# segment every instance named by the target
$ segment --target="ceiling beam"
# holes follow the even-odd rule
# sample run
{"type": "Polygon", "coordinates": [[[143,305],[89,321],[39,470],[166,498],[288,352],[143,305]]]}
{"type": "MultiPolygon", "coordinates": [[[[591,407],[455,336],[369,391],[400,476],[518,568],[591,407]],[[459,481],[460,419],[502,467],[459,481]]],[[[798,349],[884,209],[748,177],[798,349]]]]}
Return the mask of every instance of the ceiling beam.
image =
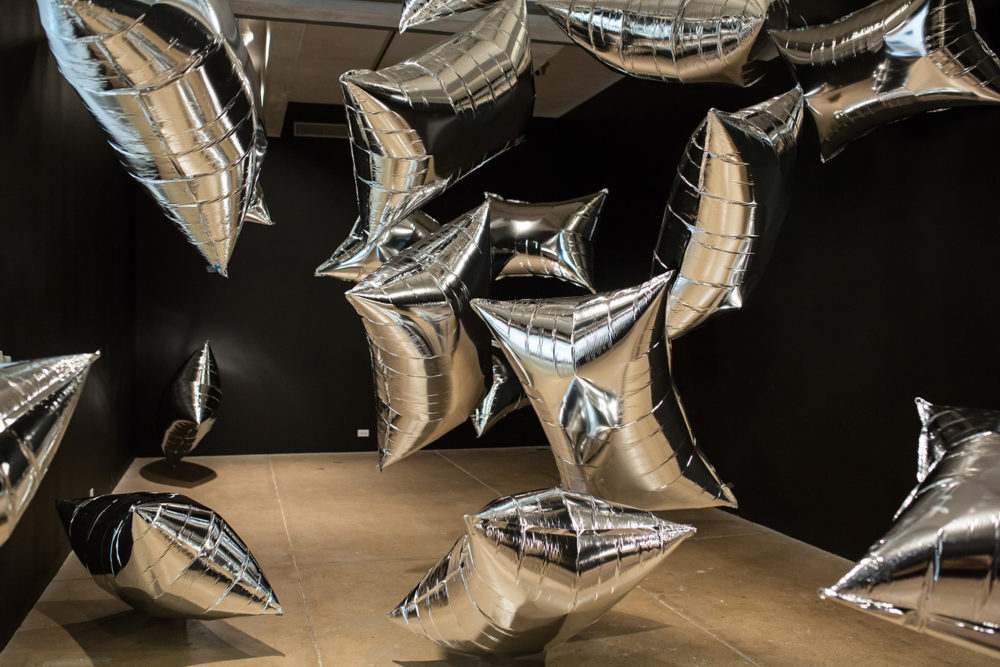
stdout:
{"type": "MultiPolygon", "coordinates": [[[[264,19],[276,21],[316,23],[384,29],[397,29],[402,9],[400,3],[377,0],[231,0],[230,4],[238,17],[264,19]]],[[[571,44],[571,40],[545,14],[528,12],[529,35],[534,42],[560,44],[571,44]]],[[[466,29],[468,25],[482,16],[482,11],[470,11],[415,28],[412,32],[426,32],[440,34],[453,34],[466,29]]]]}

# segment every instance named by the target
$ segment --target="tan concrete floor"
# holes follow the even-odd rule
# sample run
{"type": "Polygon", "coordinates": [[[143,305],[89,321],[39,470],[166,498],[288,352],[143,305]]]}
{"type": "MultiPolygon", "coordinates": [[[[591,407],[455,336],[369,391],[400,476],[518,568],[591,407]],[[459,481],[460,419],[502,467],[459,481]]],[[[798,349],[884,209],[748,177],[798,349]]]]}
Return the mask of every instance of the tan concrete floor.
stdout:
{"type": "MultiPolygon", "coordinates": [[[[117,487],[117,492],[176,490],[219,511],[250,546],[284,606],[285,615],[210,621],[159,621],[145,617],[98,588],[72,554],[0,657],[0,665],[303,665],[398,665],[409,667],[495,664],[444,652],[434,644],[391,623],[384,617],[464,531],[462,518],[500,495],[555,486],[557,477],[547,448],[421,452],[379,474],[373,453],[209,457],[192,457],[184,469],[186,481],[166,479],[162,461],[138,458],[117,487]]],[[[667,513],[667,518],[697,526],[698,535],[682,544],[660,569],[589,629],[543,656],[520,659],[511,664],[583,667],[587,665],[973,665],[994,663],[974,653],[817,598],[816,590],[837,580],[850,566],[849,562],[717,509],[667,513]]]]}

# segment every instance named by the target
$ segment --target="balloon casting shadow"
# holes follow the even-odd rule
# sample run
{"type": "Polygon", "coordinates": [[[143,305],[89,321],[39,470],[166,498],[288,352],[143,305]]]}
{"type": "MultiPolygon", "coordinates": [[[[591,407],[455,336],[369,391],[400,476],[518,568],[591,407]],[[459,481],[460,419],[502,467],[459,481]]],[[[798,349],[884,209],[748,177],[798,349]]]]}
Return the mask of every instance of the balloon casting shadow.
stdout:
{"type": "Polygon", "coordinates": [[[204,621],[180,619],[160,619],[132,610],[97,616],[123,607],[118,600],[68,601],[38,602],[36,610],[59,624],[59,629],[45,628],[27,632],[39,635],[28,640],[41,644],[56,644],[67,633],[96,665],[121,660],[131,664],[150,663],[179,667],[183,666],[267,657],[284,657],[283,653],[237,629],[223,620],[204,621]],[[82,616],[95,616],[92,620],[74,621],[82,616]]]}
{"type": "Polygon", "coordinates": [[[164,459],[158,459],[147,464],[140,469],[140,475],[145,479],[155,483],[186,488],[194,488],[215,479],[217,475],[215,471],[205,466],[191,462],[182,460],[173,466],[164,459]]]}

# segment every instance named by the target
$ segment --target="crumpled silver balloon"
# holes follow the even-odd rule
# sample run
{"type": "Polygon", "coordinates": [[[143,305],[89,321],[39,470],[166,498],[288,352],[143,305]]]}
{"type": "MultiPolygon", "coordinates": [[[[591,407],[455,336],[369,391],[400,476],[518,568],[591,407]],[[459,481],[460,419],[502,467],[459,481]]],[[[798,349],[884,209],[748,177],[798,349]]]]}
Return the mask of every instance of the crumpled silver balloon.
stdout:
{"type": "Polygon", "coordinates": [[[895,523],[888,533],[871,547],[867,555],[832,588],[820,590],[820,595],[866,611],[892,622],[1000,657],[1000,589],[998,585],[997,558],[1000,545],[1000,411],[936,406],[917,398],[918,409],[922,422],[918,483],[895,516],[895,523]]]}
{"type": "Polygon", "coordinates": [[[488,207],[484,204],[453,221],[418,244],[406,249],[345,294],[364,322],[371,352],[379,414],[377,428],[380,467],[394,463],[424,447],[468,419],[484,394],[490,359],[490,338],[469,307],[470,298],[487,295],[491,278],[488,207]]]}
{"type": "Polygon", "coordinates": [[[0,547],[7,541],[34,495],[57,451],[75,409],[89,370],[100,353],[92,353],[15,362],[0,363],[0,547]]]}
{"type": "Polygon", "coordinates": [[[685,539],[695,533],[694,527],[672,523],[647,512],[624,508],[593,497],[556,489],[499,498],[474,515],[465,517],[467,532],[389,615],[392,620],[450,649],[471,653],[514,654],[536,653],[561,643],[588,626],[628,594],[685,539]]]}
{"type": "Polygon", "coordinates": [[[221,0],[38,0],[42,22],[59,67],[107,133],[128,172],[142,185],[215,270],[226,276],[229,260],[247,212],[252,211],[254,219],[263,222],[267,213],[259,192],[255,190],[266,143],[257,94],[257,78],[228,4],[221,0]]]}
{"type": "Polygon", "coordinates": [[[494,271],[498,280],[507,277],[551,276],[594,292],[592,269],[592,239],[608,191],[604,189],[597,193],[565,201],[546,203],[532,203],[506,199],[487,192],[494,259],[494,271]]]}
{"type": "Polygon", "coordinates": [[[803,111],[802,92],[797,88],[761,104],[731,114],[712,109],[692,137],[678,169],[654,255],[653,274],[672,270],[678,272],[667,302],[666,334],[672,339],[690,331],[721,310],[740,309],[765,266],[788,207],[803,111]]]}
{"type": "Polygon", "coordinates": [[[509,414],[530,404],[515,373],[501,351],[495,348],[491,356],[492,362],[492,376],[490,384],[482,400],[473,413],[470,420],[479,438],[498,422],[509,414]]]}
{"type": "Polygon", "coordinates": [[[379,71],[355,70],[341,76],[352,148],[360,213],[363,224],[354,231],[371,243],[390,227],[423,206],[469,172],[520,141],[535,100],[524,0],[503,0],[468,29],[418,56],[379,71]]]}
{"type": "Polygon", "coordinates": [[[271,587],[249,549],[223,518],[210,509],[182,495],[167,493],[131,493],[57,501],[57,507],[74,552],[100,587],[132,606],[152,616],[193,618],[205,620],[248,615],[282,615],[282,610],[271,587]]]}
{"type": "Polygon", "coordinates": [[[637,287],[592,296],[504,302],[473,299],[473,308],[484,319],[517,373],[548,437],[564,488],[647,510],[660,510],[737,505],[730,490],[722,484],[694,440],[670,374],[670,349],[664,334],[664,304],[674,274],[665,273],[637,287]]]}
{"type": "Polygon", "coordinates": [[[165,391],[161,401],[159,420],[162,432],[161,449],[168,462],[175,464],[194,449],[213,427],[222,394],[222,386],[218,367],[208,340],[202,347],[192,353],[171,380],[165,391]]]}
{"type": "Polygon", "coordinates": [[[403,7],[399,25],[399,29],[401,33],[410,28],[467,11],[486,8],[496,4],[497,0],[403,0],[403,7]]]}
{"type": "Polygon", "coordinates": [[[384,229],[378,236],[371,239],[366,235],[367,223],[359,217],[348,237],[326,262],[314,271],[317,277],[326,276],[356,282],[361,280],[373,271],[403,250],[417,243],[439,229],[439,223],[430,216],[421,211],[416,211],[400,221],[384,229]]]}
{"type": "Polygon", "coordinates": [[[725,83],[749,87],[763,76],[761,62],[775,58],[774,50],[766,32],[768,27],[783,28],[788,26],[788,8],[785,0],[664,0],[645,4],[629,0],[539,0],[538,4],[572,40],[611,68],[639,78],[687,83],[725,83]]]}
{"type": "Polygon", "coordinates": [[[1000,62],[975,31],[975,16],[970,0],[882,0],[830,24],[771,33],[783,57],[792,64],[819,132],[823,160],[833,158],[848,143],[881,125],[921,112],[959,106],[1000,103],[1000,62]]]}

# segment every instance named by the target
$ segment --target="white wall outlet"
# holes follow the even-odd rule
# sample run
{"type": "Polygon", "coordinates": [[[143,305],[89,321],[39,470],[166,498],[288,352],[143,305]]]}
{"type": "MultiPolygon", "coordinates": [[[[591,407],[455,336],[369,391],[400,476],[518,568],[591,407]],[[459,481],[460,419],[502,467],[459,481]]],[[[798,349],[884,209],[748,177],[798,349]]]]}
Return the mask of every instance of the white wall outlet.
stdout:
{"type": "Polygon", "coordinates": [[[369,429],[357,429],[357,437],[360,438],[366,438],[370,436],[370,434],[369,429]]]}
{"type": "Polygon", "coordinates": [[[94,497],[95,493],[95,489],[94,488],[90,488],[89,493],[89,497],[94,497]]]}

